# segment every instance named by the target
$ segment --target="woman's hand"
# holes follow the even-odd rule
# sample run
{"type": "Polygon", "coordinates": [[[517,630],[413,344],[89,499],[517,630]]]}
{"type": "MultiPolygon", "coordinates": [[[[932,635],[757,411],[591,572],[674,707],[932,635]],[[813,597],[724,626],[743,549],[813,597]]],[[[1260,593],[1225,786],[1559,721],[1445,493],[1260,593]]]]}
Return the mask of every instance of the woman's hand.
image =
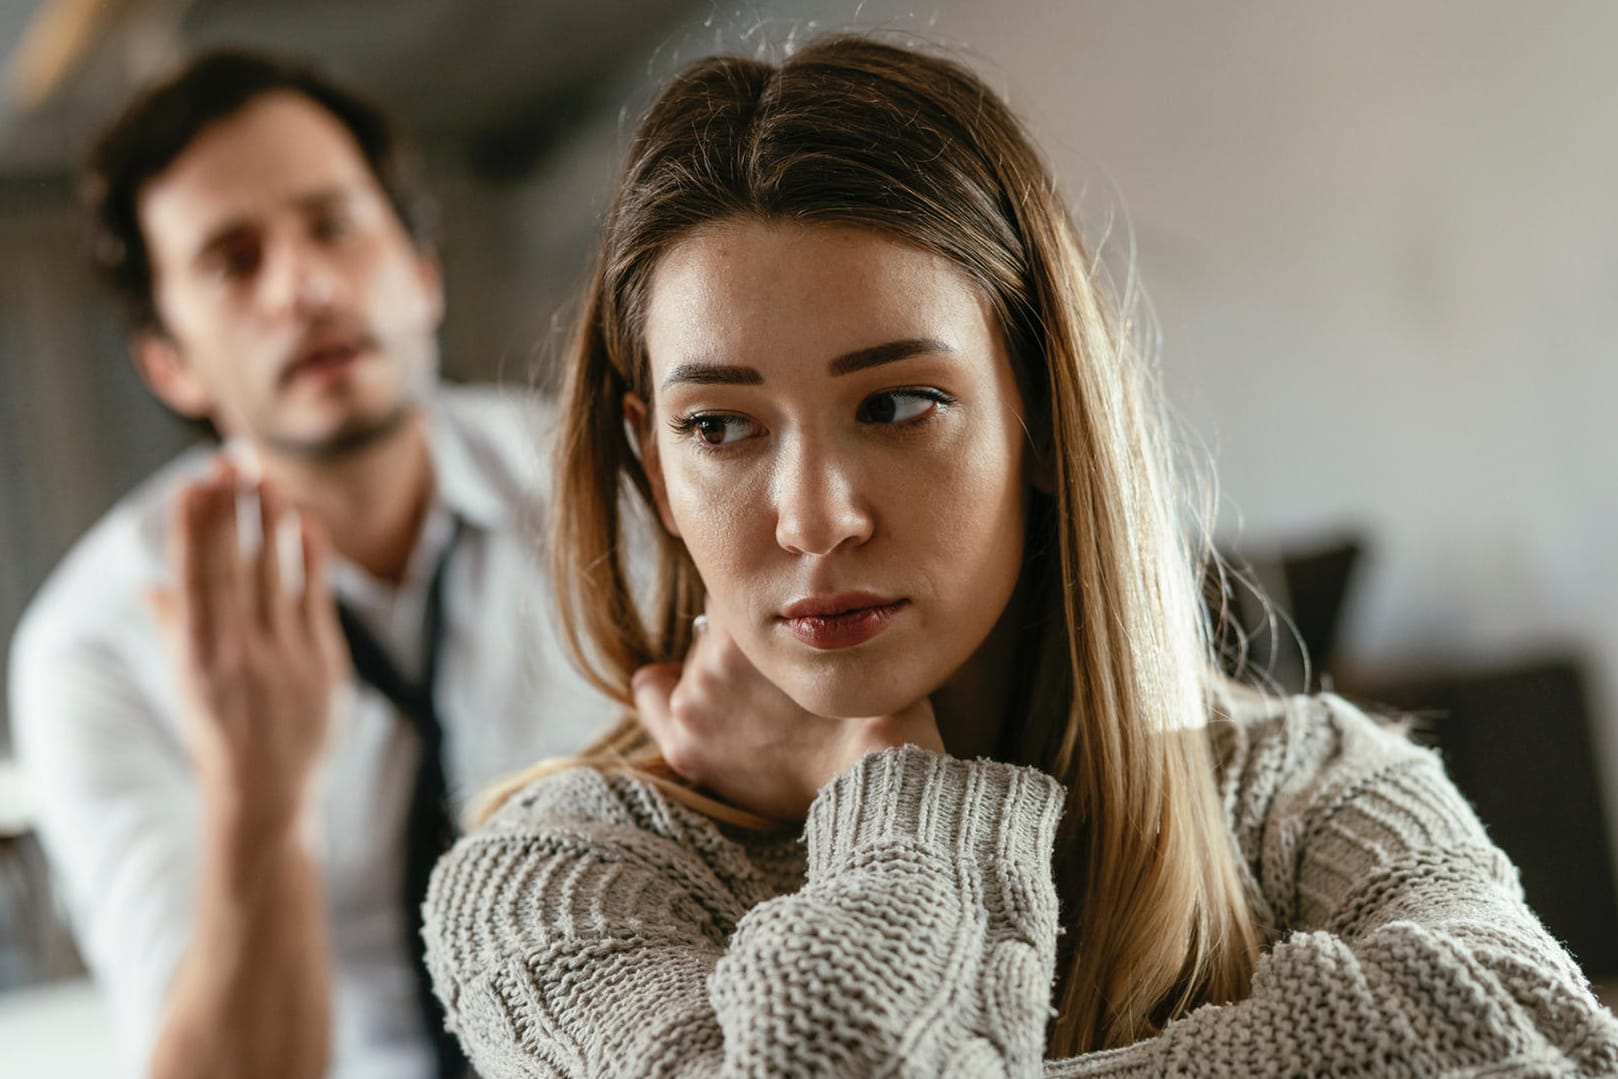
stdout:
{"type": "Polygon", "coordinates": [[[820,788],[863,756],[891,746],[913,744],[944,752],[930,702],[924,698],[900,714],[859,719],[830,719],[803,710],[753,666],[723,627],[711,622],[697,637],[683,664],[671,662],[647,666],[636,672],[632,687],[640,717],[673,771],[735,806],[778,821],[801,821],[820,788]]]}

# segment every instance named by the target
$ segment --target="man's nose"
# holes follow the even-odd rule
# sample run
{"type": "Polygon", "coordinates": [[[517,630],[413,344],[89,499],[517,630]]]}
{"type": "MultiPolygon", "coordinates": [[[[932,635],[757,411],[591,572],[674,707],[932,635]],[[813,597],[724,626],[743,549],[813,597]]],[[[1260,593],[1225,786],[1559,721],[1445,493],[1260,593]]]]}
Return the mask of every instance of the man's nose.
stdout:
{"type": "Polygon", "coordinates": [[[340,301],[344,281],[330,255],[315,244],[304,240],[285,240],[272,251],[262,284],[265,306],[276,313],[314,313],[325,309],[340,301]]]}
{"type": "Polygon", "coordinates": [[[779,546],[790,553],[824,556],[840,548],[858,546],[872,537],[874,518],[862,487],[854,460],[832,448],[806,446],[799,443],[781,462],[775,477],[776,537],[779,546]]]}

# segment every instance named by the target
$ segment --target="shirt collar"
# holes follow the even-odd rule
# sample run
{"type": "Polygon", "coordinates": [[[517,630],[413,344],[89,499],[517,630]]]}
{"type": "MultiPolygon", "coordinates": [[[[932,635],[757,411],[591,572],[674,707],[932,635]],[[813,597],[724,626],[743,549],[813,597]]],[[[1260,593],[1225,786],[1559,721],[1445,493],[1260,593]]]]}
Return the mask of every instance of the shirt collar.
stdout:
{"type": "Polygon", "coordinates": [[[434,498],[464,523],[483,529],[493,529],[510,522],[512,510],[511,500],[495,486],[486,467],[481,467],[464,431],[442,407],[430,402],[427,406],[429,448],[434,471],[434,498]]]}
{"type": "Polygon", "coordinates": [[[397,591],[422,591],[454,530],[454,520],[478,530],[496,530],[512,521],[511,499],[496,486],[486,465],[481,464],[463,426],[437,400],[429,399],[423,406],[427,424],[427,436],[435,487],[403,580],[396,590],[380,583],[363,570],[340,556],[334,556],[331,567],[334,588],[339,595],[380,609],[390,606],[397,591]]]}

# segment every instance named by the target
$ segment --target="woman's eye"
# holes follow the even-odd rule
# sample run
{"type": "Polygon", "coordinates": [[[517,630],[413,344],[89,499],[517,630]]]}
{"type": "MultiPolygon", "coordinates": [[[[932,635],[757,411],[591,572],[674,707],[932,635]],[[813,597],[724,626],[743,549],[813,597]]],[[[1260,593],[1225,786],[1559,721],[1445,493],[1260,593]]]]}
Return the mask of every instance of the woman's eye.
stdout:
{"type": "Polygon", "coordinates": [[[857,417],[863,422],[882,424],[903,423],[922,418],[940,405],[948,403],[948,399],[938,391],[926,390],[906,390],[902,391],[888,391],[871,395],[861,403],[857,417]]]}
{"type": "Polygon", "coordinates": [[[698,440],[709,446],[720,446],[742,441],[755,433],[756,425],[741,416],[718,414],[702,414],[675,418],[670,424],[678,434],[694,434],[698,440]]]}

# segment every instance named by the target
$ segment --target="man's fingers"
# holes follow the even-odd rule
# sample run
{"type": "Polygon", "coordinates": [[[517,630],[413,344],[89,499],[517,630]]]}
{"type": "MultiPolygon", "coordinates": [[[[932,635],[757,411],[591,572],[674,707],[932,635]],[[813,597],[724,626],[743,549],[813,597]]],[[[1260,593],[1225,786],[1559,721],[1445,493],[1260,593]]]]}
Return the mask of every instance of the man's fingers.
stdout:
{"type": "Polygon", "coordinates": [[[259,534],[256,556],[253,560],[253,578],[256,590],[256,603],[258,615],[266,626],[280,626],[291,608],[284,593],[277,537],[285,511],[278,493],[268,481],[260,481],[257,486],[258,520],[252,523],[259,534]]]}
{"type": "Polygon", "coordinates": [[[300,516],[304,585],[300,599],[306,619],[312,626],[321,613],[325,601],[329,596],[327,573],[328,550],[324,533],[316,521],[300,516]]]}
{"type": "Polygon", "coordinates": [[[288,507],[281,517],[273,538],[283,592],[296,602],[301,601],[306,584],[304,542],[304,527],[299,512],[288,507]]]}
{"type": "Polygon", "coordinates": [[[330,546],[321,527],[310,518],[300,515],[296,518],[298,523],[302,569],[302,591],[298,598],[301,619],[308,632],[313,633],[321,649],[334,665],[334,669],[346,672],[348,663],[347,645],[343,638],[328,580],[330,546]]]}
{"type": "Polygon", "coordinates": [[[209,601],[209,583],[207,541],[212,484],[201,484],[184,489],[176,502],[172,535],[172,571],[178,592],[173,609],[183,641],[193,661],[203,663],[211,654],[215,623],[213,607],[209,601]]]}
{"type": "Polygon", "coordinates": [[[213,633],[241,635],[244,618],[251,617],[251,578],[242,552],[238,517],[237,488],[234,475],[228,468],[221,470],[224,474],[206,486],[201,512],[193,518],[199,532],[193,536],[202,558],[203,602],[208,606],[213,633]]]}
{"type": "Polygon", "coordinates": [[[164,640],[173,644],[175,634],[179,627],[179,605],[175,590],[158,585],[153,585],[144,589],[141,594],[142,602],[152,616],[164,640]]]}
{"type": "Polygon", "coordinates": [[[298,617],[306,586],[304,538],[301,517],[273,482],[266,479],[258,483],[259,520],[255,524],[260,534],[255,576],[261,608],[273,624],[281,625],[298,617]]]}

